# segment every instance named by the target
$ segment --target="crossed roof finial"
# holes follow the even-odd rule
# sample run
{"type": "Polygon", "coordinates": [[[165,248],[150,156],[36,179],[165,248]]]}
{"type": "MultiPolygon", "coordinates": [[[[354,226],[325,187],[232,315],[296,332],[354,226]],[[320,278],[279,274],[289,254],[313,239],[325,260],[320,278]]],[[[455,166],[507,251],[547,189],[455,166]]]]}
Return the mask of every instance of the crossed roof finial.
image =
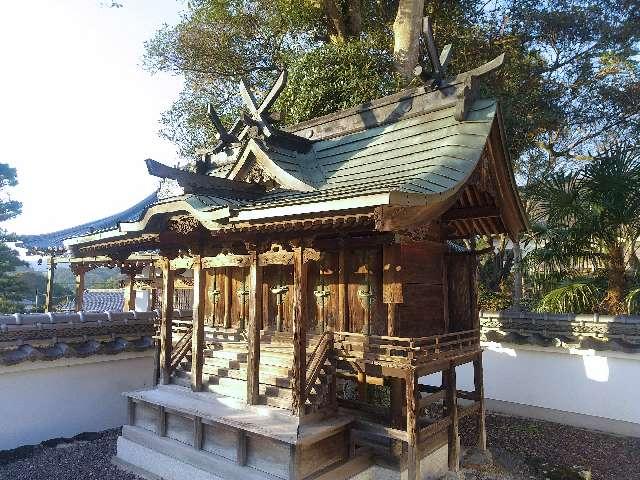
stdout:
{"type": "Polygon", "coordinates": [[[433,85],[438,86],[447,75],[446,69],[450,59],[452,51],[452,44],[447,44],[439,54],[434,38],[431,20],[429,17],[423,17],[423,29],[421,37],[421,49],[427,53],[431,66],[430,70],[425,64],[419,63],[414,69],[414,75],[418,77],[425,83],[430,83],[433,85]]]}
{"type": "Polygon", "coordinates": [[[257,127],[260,132],[266,137],[272,136],[274,132],[269,115],[269,110],[273,105],[285,87],[287,82],[287,70],[281,72],[277,80],[261,103],[259,105],[248,83],[243,77],[240,82],[240,93],[245,105],[246,111],[242,118],[244,122],[247,126],[241,132],[239,137],[241,141],[247,134],[250,127],[257,127]]]}
{"type": "Polygon", "coordinates": [[[241,79],[239,87],[241,97],[245,105],[245,111],[240,119],[237,120],[229,131],[225,128],[215,110],[212,103],[208,104],[207,113],[212,125],[216,129],[219,142],[212,150],[215,152],[220,150],[226,146],[239,143],[248,135],[252,128],[257,128],[259,133],[267,137],[273,136],[275,130],[271,123],[271,119],[269,115],[269,110],[273,105],[285,87],[287,82],[287,71],[282,71],[267,95],[259,104],[246,79],[241,79]]]}

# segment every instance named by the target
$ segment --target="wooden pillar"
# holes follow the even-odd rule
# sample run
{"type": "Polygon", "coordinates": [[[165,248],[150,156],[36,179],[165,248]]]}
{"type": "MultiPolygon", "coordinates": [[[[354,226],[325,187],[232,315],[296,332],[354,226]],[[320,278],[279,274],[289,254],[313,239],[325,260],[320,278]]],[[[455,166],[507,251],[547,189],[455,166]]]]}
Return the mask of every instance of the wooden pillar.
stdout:
{"type": "Polygon", "coordinates": [[[486,416],[483,379],[483,371],[482,352],[480,352],[473,362],[474,370],[474,377],[475,391],[480,407],[477,420],[477,428],[478,442],[477,447],[482,450],[487,450],[486,428],[485,417],[486,416]]]}
{"type": "Polygon", "coordinates": [[[406,386],[407,414],[406,418],[407,440],[408,447],[407,454],[407,464],[408,480],[417,480],[421,478],[420,465],[420,457],[418,447],[418,395],[419,393],[416,374],[412,371],[406,375],[406,386]]]}
{"type": "Polygon", "coordinates": [[[157,290],[155,287],[156,283],[156,273],[155,266],[151,265],[149,268],[149,275],[151,283],[150,294],[149,292],[150,297],[149,308],[152,311],[156,309],[156,302],[157,290]]]}
{"type": "Polygon", "coordinates": [[[459,472],[460,442],[458,424],[458,413],[456,393],[456,375],[455,366],[452,365],[449,369],[443,372],[443,375],[446,375],[446,396],[447,412],[451,421],[449,428],[448,443],[448,465],[449,471],[455,472],[459,472]]]}
{"type": "Polygon", "coordinates": [[[402,378],[392,377],[389,380],[390,387],[391,417],[391,421],[393,428],[400,429],[404,429],[404,415],[403,408],[406,403],[405,394],[407,389],[403,389],[402,378]]]}
{"type": "Polygon", "coordinates": [[[54,278],[56,265],[54,256],[51,256],[48,262],[48,271],[46,291],[46,295],[45,304],[44,308],[45,312],[53,312],[53,298],[54,278]]]}
{"type": "Polygon", "coordinates": [[[87,270],[83,265],[76,265],[71,267],[75,277],[75,311],[78,312],[84,310],[83,295],[85,288],[85,274],[87,270]]]}
{"type": "Polygon", "coordinates": [[[170,383],[172,346],[172,323],[174,290],[174,272],[171,270],[169,258],[166,258],[161,261],[162,267],[162,279],[163,283],[161,320],[160,329],[160,383],[165,385],[170,383]]]}
{"type": "Polygon", "coordinates": [[[124,311],[135,311],[136,295],[135,284],[135,280],[136,272],[132,271],[129,271],[128,276],[129,278],[125,294],[125,302],[124,311]]]}
{"type": "Polygon", "coordinates": [[[194,257],[193,264],[193,275],[194,279],[193,296],[192,342],[191,377],[191,387],[193,391],[200,391],[202,388],[202,377],[203,363],[205,311],[206,303],[206,273],[202,266],[200,255],[194,257]]]}
{"type": "Polygon", "coordinates": [[[294,354],[293,358],[294,380],[292,409],[294,415],[303,416],[305,412],[306,366],[306,326],[308,302],[307,296],[308,274],[308,265],[304,260],[304,245],[302,241],[294,249],[294,254],[293,258],[294,266],[294,297],[293,308],[294,312],[292,329],[293,333],[294,354]]]}
{"type": "Polygon", "coordinates": [[[262,267],[258,264],[258,251],[252,251],[249,278],[249,312],[246,332],[248,344],[247,367],[247,403],[253,405],[258,403],[259,395],[259,376],[260,354],[260,336],[262,320],[262,298],[263,292],[262,267]]]}
{"type": "Polygon", "coordinates": [[[339,252],[338,289],[338,311],[339,323],[338,330],[343,331],[349,331],[349,313],[348,290],[348,286],[349,278],[347,268],[347,254],[344,245],[341,245],[339,252]]]}
{"type": "Polygon", "coordinates": [[[224,310],[224,328],[229,329],[231,328],[231,315],[233,294],[232,289],[232,269],[228,266],[225,270],[224,293],[225,297],[224,310]]]}

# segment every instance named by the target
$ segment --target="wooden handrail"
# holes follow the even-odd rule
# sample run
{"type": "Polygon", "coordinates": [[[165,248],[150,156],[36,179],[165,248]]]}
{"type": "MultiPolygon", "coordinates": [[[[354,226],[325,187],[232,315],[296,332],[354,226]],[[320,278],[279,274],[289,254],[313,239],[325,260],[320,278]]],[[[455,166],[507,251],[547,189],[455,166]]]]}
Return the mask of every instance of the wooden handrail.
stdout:
{"type": "Polygon", "coordinates": [[[329,331],[324,331],[312,354],[311,360],[309,364],[310,368],[309,369],[305,386],[305,398],[308,398],[311,391],[332,349],[333,337],[333,332],[329,331]]]}
{"type": "Polygon", "coordinates": [[[176,344],[171,357],[170,373],[173,372],[178,365],[191,349],[192,343],[193,328],[191,326],[184,334],[176,344]]]}

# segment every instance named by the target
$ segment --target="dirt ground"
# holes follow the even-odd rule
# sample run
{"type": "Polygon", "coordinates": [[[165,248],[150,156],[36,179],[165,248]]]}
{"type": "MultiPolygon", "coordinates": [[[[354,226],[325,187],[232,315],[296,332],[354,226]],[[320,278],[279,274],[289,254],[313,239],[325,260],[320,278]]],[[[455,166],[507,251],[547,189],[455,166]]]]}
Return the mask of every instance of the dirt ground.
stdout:
{"type": "MultiPolygon", "coordinates": [[[[494,465],[463,470],[465,480],[578,480],[582,478],[568,473],[565,468],[580,465],[591,471],[593,480],[640,480],[640,438],[621,437],[547,422],[497,415],[487,415],[488,445],[495,459],[494,465]]],[[[42,444],[9,451],[0,452],[0,480],[140,480],[133,475],[122,472],[110,462],[115,453],[118,430],[111,430],[106,432],[83,434],[72,439],[47,441],[42,444]]],[[[474,424],[464,421],[461,425],[462,445],[471,445],[475,437],[474,424]]]]}

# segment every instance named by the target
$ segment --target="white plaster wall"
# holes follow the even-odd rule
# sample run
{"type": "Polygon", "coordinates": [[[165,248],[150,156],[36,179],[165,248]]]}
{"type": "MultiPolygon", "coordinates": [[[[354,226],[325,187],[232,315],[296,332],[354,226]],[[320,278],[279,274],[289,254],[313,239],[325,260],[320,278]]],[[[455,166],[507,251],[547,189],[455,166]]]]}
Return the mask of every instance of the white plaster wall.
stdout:
{"type": "Polygon", "coordinates": [[[149,290],[136,290],[135,310],[145,312],[151,310],[150,306],[151,302],[151,296],[149,290]]]}
{"type": "Polygon", "coordinates": [[[80,359],[64,359],[51,362],[29,362],[10,367],[0,367],[0,450],[10,449],[24,445],[35,444],[47,439],[72,436],[83,432],[98,431],[117,427],[126,423],[127,407],[122,392],[151,387],[153,383],[153,351],[133,353],[124,353],[113,356],[101,355],[80,359]]]}
{"type": "MultiPolygon", "coordinates": [[[[490,400],[514,403],[515,407],[488,401],[488,409],[515,413],[620,433],[635,434],[640,431],[640,402],[635,401],[640,394],[640,356],[609,351],[597,352],[590,350],[571,350],[556,348],[505,345],[489,342],[484,344],[485,350],[483,357],[485,385],[485,397],[490,400]],[[634,426],[621,426],[619,422],[631,422],[634,426]],[[537,407],[532,409],[518,407],[537,407]]],[[[471,363],[456,368],[458,388],[464,390],[473,390],[473,369],[471,363]]],[[[438,374],[421,379],[422,383],[440,385],[440,379],[438,374]]]]}

